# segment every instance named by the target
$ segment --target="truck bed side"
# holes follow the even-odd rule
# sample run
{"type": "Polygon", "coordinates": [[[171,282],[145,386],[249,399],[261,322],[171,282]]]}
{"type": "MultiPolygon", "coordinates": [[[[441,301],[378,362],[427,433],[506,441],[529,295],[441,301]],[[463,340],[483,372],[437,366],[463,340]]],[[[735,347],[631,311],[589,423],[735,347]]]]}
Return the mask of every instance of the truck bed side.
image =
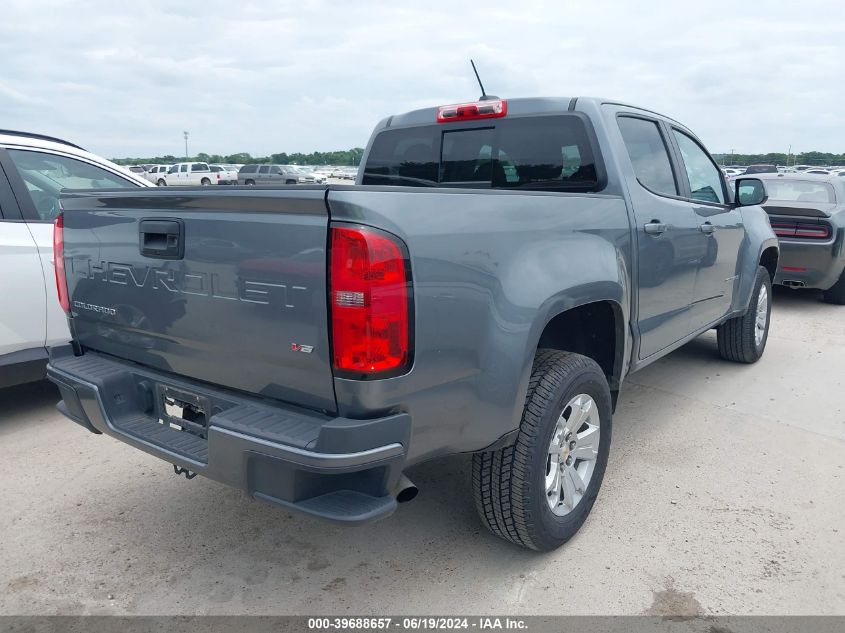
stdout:
{"type": "Polygon", "coordinates": [[[363,186],[332,186],[327,197],[333,223],[348,222],[377,226],[398,236],[408,245],[413,273],[415,306],[415,363],[410,374],[386,380],[363,382],[335,378],[339,414],[354,417],[401,408],[410,412],[414,423],[414,440],[410,448],[412,462],[444,452],[480,450],[517,427],[536,346],[547,323],[564,310],[603,300],[615,307],[619,331],[612,374],[621,377],[628,319],[631,257],[630,226],[624,199],[616,195],[512,192],[363,186]]]}

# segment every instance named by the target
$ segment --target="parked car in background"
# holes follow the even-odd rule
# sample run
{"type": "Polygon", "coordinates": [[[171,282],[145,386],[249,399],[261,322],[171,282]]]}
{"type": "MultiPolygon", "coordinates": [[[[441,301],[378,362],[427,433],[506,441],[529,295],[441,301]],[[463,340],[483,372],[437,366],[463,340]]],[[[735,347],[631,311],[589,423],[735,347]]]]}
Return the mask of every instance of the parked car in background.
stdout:
{"type": "MultiPolygon", "coordinates": [[[[62,199],[65,223],[58,231],[56,260],[75,264],[57,282],[75,307],[69,313],[75,344],[52,349],[49,376],[61,387],[64,413],[89,431],[111,436],[175,465],[175,473],[197,473],[246,490],[257,499],[348,525],[384,518],[416,492],[402,472],[417,463],[450,454],[473,453],[472,488],[481,519],[493,533],[524,547],[542,551],[558,547],[578,531],[597,498],[610,451],[613,411],[627,376],[714,327],[723,359],[753,364],[765,350],[779,245],[763,209],[762,182],[739,177],[736,183],[759,186],[736,203],[719,168],[694,134],[678,122],[642,108],[590,98],[492,100],[423,109],[386,118],[372,134],[356,185],[242,190],[235,195],[203,188],[96,195],[72,192],[62,199]],[[116,263],[135,283],[104,283],[91,272],[105,260],[116,263]],[[221,235],[236,247],[221,250],[221,235]]],[[[640,512],[654,512],[654,504],[642,503],[640,512]]],[[[126,458],[114,468],[133,468],[126,458]]]]}
{"type": "Polygon", "coordinates": [[[288,165],[266,164],[249,164],[244,166],[239,170],[238,177],[238,184],[245,185],[314,184],[315,179],[306,175],[299,171],[296,167],[288,165]]]}
{"type": "MultiPolygon", "coordinates": [[[[779,239],[781,256],[774,283],[793,288],[814,288],[824,290],[823,297],[826,302],[840,305],[845,304],[845,197],[845,179],[830,175],[815,175],[806,170],[795,174],[758,174],[759,180],[765,184],[769,200],[762,206],[770,217],[771,226],[779,239]]],[[[748,184],[740,188],[740,194],[757,195],[748,184]]]]}
{"type": "Polygon", "coordinates": [[[169,167],[163,178],[167,186],[207,186],[212,184],[216,181],[208,163],[202,162],[185,162],[178,163],[169,167]]]}
{"type": "Polygon", "coordinates": [[[749,166],[744,172],[744,174],[748,175],[764,173],[777,173],[778,171],[777,166],[770,164],[755,164],[749,166]]]}
{"type": "Polygon", "coordinates": [[[209,166],[213,176],[212,183],[220,185],[236,185],[238,177],[238,170],[222,165],[213,164],[209,166]]]}
{"type": "Polygon", "coordinates": [[[726,177],[731,178],[745,173],[744,169],[732,168],[723,168],[723,172],[724,172],[726,177]]]}
{"type": "Polygon", "coordinates": [[[822,168],[811,168],[803,171],[804,174],[827,175],[831,174],[830,170],[822,168]]]}
{"type": "Polygon", "coordinates": [[[165,176],[170,167],[169,165],[152,165],[143,175],[143,177],[150,182],[157,185],[162,186],[166,185],[165,176]]]}
{"type": "Polygon", "coordinates": [[[133,165],[129,166],[124,166],[124,168],[136,175],[142,177],[146,170],[143,166],[137,165],[133,165]]]}
{"type": "Polygon", "coordinates": [[[318,184],[318,177],[309,170],[306,166],[290,165],[285,165],[284,167],[298,175],[297,184],[318,184]]]}
{"type": "Polygon", "coordinates": [[[327,179],[326,175],[317,171],[316,167],[307,165],[303,165],[301,166],[296,166],[298,170],[307,176],[312,177],[315,184],[324,184],[327,179]]]}
{"type": "Polygon", "coordinates": [[[64,188],[129,188],[149,186],[146,181],[125,169],[64,140],[36,134],[0,130],[0,272],[0,295],[2,302],[0,313],[0,387],[44,379],[48,346],[67,342],[69,338],[66,316],[59,303],[55,288],[56,272],[53,265],[53,224],[59,209],[59,192],[64,188]]]}
{"type": "Polygon", "coordinates": [[[330,178],[332,173],[332,168],[323,166],[325,167],[320,167],[316,168],[314,173],[322,178],[324,183],[330,178]]]}

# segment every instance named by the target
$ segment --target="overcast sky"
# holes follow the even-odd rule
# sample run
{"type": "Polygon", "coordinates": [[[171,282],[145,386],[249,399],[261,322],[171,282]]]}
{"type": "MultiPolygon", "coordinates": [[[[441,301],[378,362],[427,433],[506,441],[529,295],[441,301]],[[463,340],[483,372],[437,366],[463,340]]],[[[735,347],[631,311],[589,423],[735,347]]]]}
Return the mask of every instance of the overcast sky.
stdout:
{"type": "Polygon", "coordinates": [[[792,2],[748,0],[694,2],[514,1],[434,2],[174,0],[98,1],[2,0],[0,31],[0,127],[59,135],[107,157],[183,154],[182,130],[190,130],[190,153],[268,153],[342,149],[365,145],[373,125],[383,116],[410,109],[476,98],[479,93],[467,59],[474,57],[488,92],[503,96],[604,96],[654,109],[686,123],[715,152],[806,151],[845,151],[845,6],[841,0],[792,2]]]}

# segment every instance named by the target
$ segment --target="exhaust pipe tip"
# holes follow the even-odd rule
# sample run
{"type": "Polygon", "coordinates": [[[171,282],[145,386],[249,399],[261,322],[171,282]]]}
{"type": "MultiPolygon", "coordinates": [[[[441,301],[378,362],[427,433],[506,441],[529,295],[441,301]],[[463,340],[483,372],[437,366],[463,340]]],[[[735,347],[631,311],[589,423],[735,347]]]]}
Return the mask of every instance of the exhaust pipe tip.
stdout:
{"type": "Polygon", "coordinates": [[[794,289],[801,288],[805,287],[806,285],[804,281],[792,280],[785,280],[781,283],[786,287],[794,289]]]}
{"type": "Polygon", "coordinates": [[[394,495],[398,503],[404,503],[413,500],[418,494],[418,489],[403,473],[394,489],[394,495]]]}

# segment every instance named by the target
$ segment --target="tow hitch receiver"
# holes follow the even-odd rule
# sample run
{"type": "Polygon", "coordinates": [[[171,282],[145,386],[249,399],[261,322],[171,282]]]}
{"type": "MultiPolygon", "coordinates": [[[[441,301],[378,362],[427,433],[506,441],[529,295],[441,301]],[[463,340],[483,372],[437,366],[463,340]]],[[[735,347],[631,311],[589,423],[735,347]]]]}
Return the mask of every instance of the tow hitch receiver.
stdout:
{"type": "Polygon", "coordinates": [[[193,479],[197,474],[197,473],[184,468],[177,465],[173,463],[174,472],[177,476],[183,474],[184,474],[187,480],[193,479]]]}

